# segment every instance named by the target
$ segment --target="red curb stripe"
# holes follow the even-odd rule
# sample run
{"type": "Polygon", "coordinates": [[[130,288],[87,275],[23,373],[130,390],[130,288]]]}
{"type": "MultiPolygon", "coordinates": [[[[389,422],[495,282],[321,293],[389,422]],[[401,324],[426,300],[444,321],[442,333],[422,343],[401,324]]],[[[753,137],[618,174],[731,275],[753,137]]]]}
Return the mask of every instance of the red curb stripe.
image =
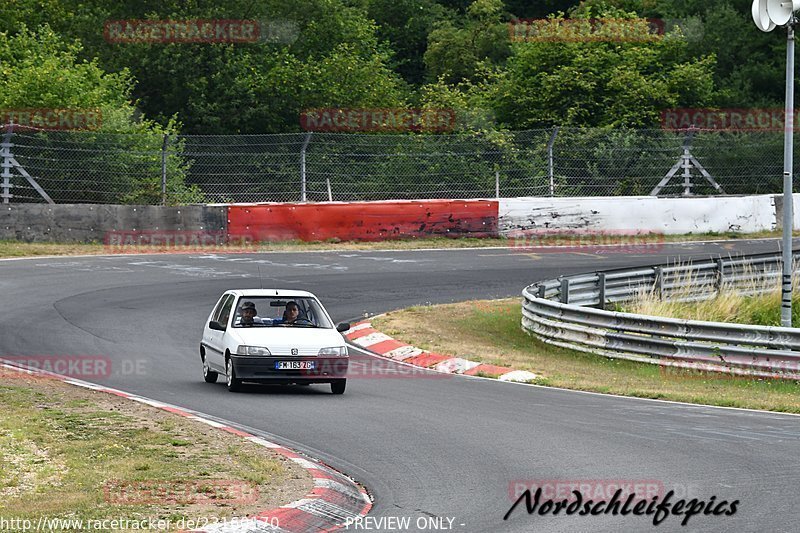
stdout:
{"type": "Polygon", "coordinates": [[[308,469],[308,471],[314,479],[323,479],[335,481],[340,481],[340,479],[332,474],[324,470],[314,468],[316,469],[308,469]]]}
{"type": "MultiPolygon", "coordinates": [[[[319,531],[326,527],[330,528],[330,519],[312,514],[296,508],[279,508],[268,512],[259,514],[257,518],[264,519],[275,519],[279,520],[279,527],[283,530],[294,532],[312,532],[319,531]]],[[[340,528],[343,525],[336,525],[340,528]]]]}
{"type": "Polygon", "coordinates": [[[427,352],[406,360],[403,362],[410,364],[427,368],[431,367],[443,361],[454,358],[450,355],[448,356],[427,352]]]}
{"type": "Polygon", "coordinates": [[[369,350],[382,355],[388,352],[401,347],[409,346],[408,344],[398,341],[394,339],[388,339],[369,346],[369,350]]]}
{"type": "Polygon", "coordinates": [[[485,364],[481,364],[477,366],[464,372],[465,375],[476,375],[480,372],[486,375],[494,376],[496,377],[514,370],[510,368],[494,365],[485,364]]]}
{"type": "Polygon", "coordinates": [[[359,330],[347,335],[349,340],[354,340],[377,332],[377,330],[370,328],[366,328],[359,330]]]}
{"type": "Polygon", "coordinates": [[[278,448],[274,450],[288,458],[298,458],[305,459],[305,458],[298,454],[288,449],[284,448],[278,448]]]}
{"type": "Polygon", "coordinates": [[[167,406],[159,406],[160,409],[167,411],[171,413],[186,417],[192,416],[191,414],[183,410],[167,406]]]}
{"type": "Polygon", "coordinates": [[[254,435],[237,429],[232,427],[226,426],[219,428],[229,433],[243,437],[250,437],[254,436],[254,435]]]}
{"type": "Polygon", "coordinates": [[[110,389],[99,389],[99,392],[103,392],[115,395],[121,397],[129,399],[133,396],[119,391],[117,391],[110,389]]]}

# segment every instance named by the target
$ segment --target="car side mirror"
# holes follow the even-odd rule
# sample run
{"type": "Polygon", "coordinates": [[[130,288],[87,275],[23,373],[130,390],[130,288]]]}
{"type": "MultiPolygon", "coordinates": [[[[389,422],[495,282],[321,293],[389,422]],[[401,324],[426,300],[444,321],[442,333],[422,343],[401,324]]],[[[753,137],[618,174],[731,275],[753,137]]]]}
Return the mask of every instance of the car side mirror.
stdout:
{"type": "Polygon", "coordinates": [[[213,330],[224,331],[226,329],[223,325],[216,321],[210,321],[209,324],[209,328],[213,330]]]}
{"type": "Polygon", "coordinates": [[[341,333],[349,330],[351,326],[350,323],[346,323],[344,322],[337,325],[337,331],[341,333]]]}

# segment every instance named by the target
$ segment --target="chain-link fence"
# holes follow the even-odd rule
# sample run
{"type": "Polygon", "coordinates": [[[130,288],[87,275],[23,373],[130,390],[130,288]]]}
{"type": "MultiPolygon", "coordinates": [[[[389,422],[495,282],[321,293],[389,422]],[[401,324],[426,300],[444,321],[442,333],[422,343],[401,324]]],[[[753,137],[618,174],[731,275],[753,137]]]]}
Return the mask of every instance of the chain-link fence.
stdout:
{"type": "Polygon", "coordinates": [[[2,137],[0,197],[6,202],[100,203],[172,204],[284,201],[324,201],[541,196],[681,195],[779,193],[782,186],[783,132],[700,132],[692,134],[659,130],[555,129],[503,132],[426,135],[398,134],[297,133],[264,135],[142,135],[78,131],[36,131],[5,126],[0,131],[2,137]]]}

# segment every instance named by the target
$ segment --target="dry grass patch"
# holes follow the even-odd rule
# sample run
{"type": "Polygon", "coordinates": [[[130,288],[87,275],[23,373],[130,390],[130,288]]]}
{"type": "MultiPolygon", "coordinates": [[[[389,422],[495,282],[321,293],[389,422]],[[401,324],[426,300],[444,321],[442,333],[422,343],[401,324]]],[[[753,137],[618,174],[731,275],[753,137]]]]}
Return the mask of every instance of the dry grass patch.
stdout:
{"type": "MultiPolygon", "coordinates": [[[[712,299],[695,302],[664,301],[647,294],[630,303],[621,306],[620,310],[633,313],[690,320],[752,324],[767,326],[781,326],[781,294],[778,289],[765,294],[753,296],[746,296],[730,290],[723,290],[719,295],[712,299]]],[[[792,308],[792,322],[795,326],[800,323],[800,295],[794,294],[792,308]]]]}
{"type": "Polygon", "coordinates": [[[203,517],[229,518],[246,516],[302,498],[313,486],[311,478],[305,470],[284,457],[236,436],[151,407],[103,393],[81,389],[58,381],[5,373],[0,378],[0,480],[0,515],[32,519],[44,516],[98,520],[112,518],[170,520],[174,529],[180,519],[197,520],[203,517]]]}
{"type": "Polygon", "coordinates": [[[82,244],[34,243],[26,243],[14,241],[0,241],[0,257],[10,257],[84,255],[178,253],[201,253],[205,252],[226,253],[295,252],[303,251],[406,250],[433,248],[501,247],[510,245],[508,239],[448,238],[433,238],[429,239],[409,239],[372,242],[340,242],[335,240],[324,242],[313,242],[291,241],[256,244],[244,247],[210,247],[202,249],[189,247],[183,250],[175,247],[143,246],[107,246],[101,243],[82,244]]]}
{"type": "MultiPolygon", "coordinates": [[[[409,250],[435,248],[474,248],[530,246],[534,244],[523,237],[520,241],[504,238],[442,238],[402,239],[372,242],[341,241],[334,239],[323,242],[313,242],[291,241],[259,243],[248,247],[214,248],[210,247],[204,250],[188,250],[192,253],[205,252],[232,253],[288,252],[310,251],[409,250]]],[[[127,253],[180,253],[179,249],[142,246],[135,251],[131,246],[107,246],[102,243],[80,243],[64,244],[44,242],[30,243],[11,240],[0,240],[0,257],[95,255],[127,253]]],[[[673,235],[656,235],[636,237],[636,244],[667,242],[681,242],[720,239],[776,238],[781,236],[780,232],[769,232],[765,231],[751,234],[731,233],[716,233],[673,235]]],[[[572,246],[597,244],[597,235],[536,235],[535,246],[550,246],[564,243],[565,237],[572,246]]],[[[624,243],[630,244],[625,237],[617,236],[624,243]]]]}
{"type": "Polygon", "coordinates": [[[521,302],[517,298],[491,301],[476,301],[434,306],[420,306],[393,312],[372,321],[375,328],[403,341],[422,348],[471,360],[531,371],[543,377],[537,383],[565,388],[696,403],[800,413],[800,383],[787,381],[745,378],[721,374],[672,370],[655,365],[616,359],[554,347],[530,336],[521,329],[521,302]]]}

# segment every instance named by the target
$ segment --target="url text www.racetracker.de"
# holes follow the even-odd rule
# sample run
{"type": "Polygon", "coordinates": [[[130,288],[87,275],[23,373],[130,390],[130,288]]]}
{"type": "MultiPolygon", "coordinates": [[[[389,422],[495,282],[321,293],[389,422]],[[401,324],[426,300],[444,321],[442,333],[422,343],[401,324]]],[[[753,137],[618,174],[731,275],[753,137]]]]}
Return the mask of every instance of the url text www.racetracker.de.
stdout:
{"type": "Polygon", "coordinates": [[[726,500],[716,501],[717,496],[711,496],[708,501],[695,498],[690,500],[680,499],[671,502],[675,492],[671,490],[664,495],[663,500],[659,502],[659,495],[653,496],[650,501],[640,499],[632,506],[636,494],[632,493],[624,501],[621,497],[623,490],[617,489],[610,501],[600,500],[584,500],[580,491],[573,491],[571,500],[564,499],[557,501],[550,499],[541,501],[542,489],[538,488],[532,496],[530,489],[524,491],[505,514],[504,520],[508,520],[517,506],[523,501],[529,515],[537,514],[541,516],[549,514],[558,515],[563,510],[565,515],[594,516],[603,514],[620,515],[652,516],[653,525],[659,525],[670,515],[682,518],[681,525],[686,526],[693,515],[733,516],[736,512],[739,500],[730,502],[726,500]]]}
{"type": "Polygon", "coordinates": [[[35,519],[16,517],[8,517],[0,516],[0,531],[11,531],[15,532],[42,531],[50,533],[61,531],[168,531],[172,530],[185,531],[202,529],[211,526],[244,530],[259,528],[258,531],[280,531],[279,520],[274,517],[260,520],[248,517],[225,517],[209,516],[171,518],[113,518],[91,519],[41,516],[35,519]]]}

